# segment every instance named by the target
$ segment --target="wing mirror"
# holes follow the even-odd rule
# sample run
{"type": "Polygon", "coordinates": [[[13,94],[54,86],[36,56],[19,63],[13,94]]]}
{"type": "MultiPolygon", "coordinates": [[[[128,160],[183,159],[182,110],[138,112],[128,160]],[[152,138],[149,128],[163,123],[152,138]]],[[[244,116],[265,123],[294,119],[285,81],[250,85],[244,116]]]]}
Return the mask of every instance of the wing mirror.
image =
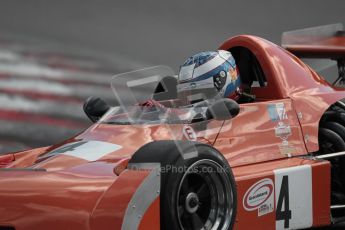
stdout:
{"type": "Polygon", "coordinates": [[[235,101],[227,98],[223,98],[223,99],[218,100],[209,106],[206,112],[206,115],[207,119],[224,120],[228,120],[238,115],[238,114],[240,110],[239,104],[235,101]]]}
{"type": "Polygon", "coordinates": [[[94,97],[89,97],[85,102],[83,106],[83,109],[85,113],[91,121],[95,123],[96,122],[108,111],[110,107],[103,99],[94,97]]]}

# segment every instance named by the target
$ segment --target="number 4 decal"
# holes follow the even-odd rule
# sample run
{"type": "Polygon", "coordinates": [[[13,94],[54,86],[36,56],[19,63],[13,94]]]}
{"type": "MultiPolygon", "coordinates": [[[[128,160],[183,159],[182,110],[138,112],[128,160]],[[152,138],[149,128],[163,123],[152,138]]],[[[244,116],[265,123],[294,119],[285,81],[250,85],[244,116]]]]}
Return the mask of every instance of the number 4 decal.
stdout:
{"type": "Polygon", "coordinates": [[[284,228],[289,228],[289,222],[291,218],[292,214],[290,209],[289,208],[289,183],[288,176],[286,175],[284,176],[283,176],[280,190],[277,204],[276,213],[276,219],[277,221],[284,220],[284,228]],[[283,202],[284,204],[284,209],[283,206],[283,202]]]}
{"type": "Polygon", "coordinates": [[[313,225],[312,193],[312,171],[310,165],[303,165],[297,166],[274,170],[275,197],[276,213],[276,229],[299,229],[308,228],[313,225]]]}

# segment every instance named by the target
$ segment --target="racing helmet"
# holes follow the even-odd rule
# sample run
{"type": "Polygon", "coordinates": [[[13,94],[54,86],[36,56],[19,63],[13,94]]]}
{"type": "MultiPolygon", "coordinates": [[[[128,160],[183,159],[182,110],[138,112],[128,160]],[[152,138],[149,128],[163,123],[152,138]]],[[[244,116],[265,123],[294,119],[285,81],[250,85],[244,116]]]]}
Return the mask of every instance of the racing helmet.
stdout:
{"type": "Polygon", "coordinates": [[[180,68],[177,87],[178,97],[182,99],[186,99],[191,103],[197,102],[205,99],[222,98],[227,97],[238,101],[239,96],[238,92],[240,92],[241,80],[236,65],[235,60],[229,51],[222,50],[216,51],[208,51],[199,53],[188,58],[180,68]]]}

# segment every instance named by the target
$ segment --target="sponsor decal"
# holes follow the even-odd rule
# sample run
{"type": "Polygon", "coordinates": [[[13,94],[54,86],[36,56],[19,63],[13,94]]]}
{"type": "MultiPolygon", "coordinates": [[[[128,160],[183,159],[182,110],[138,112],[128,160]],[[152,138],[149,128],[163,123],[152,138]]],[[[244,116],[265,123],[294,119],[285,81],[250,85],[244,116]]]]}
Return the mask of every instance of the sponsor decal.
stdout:
{"type": "Polygon", "coordinates": [[[275,198],[275,209],[276,225],[275,229],[309,229],[313,224],[313,197],[312,174],[312,169],[311,165],[303,165],[299,166],[295,166],[286,168],[282,168],[273,170],[274,174],[275,198]]]}
{"type": "Polygon", "coordinates": [[[266,178],[257,182],[250,187],[245,194],[244,198],[243,199],[243,206],[246,211],[253,211],[258,210],[258,216],[266,215],[267,214],[273,212],[274,208],[274,194],[273,196],[274,190],[274,185],[272,180],[268,178],[266,178]]]}
{"type": "Polygon", "coordinates": [[[220,71],[220,74],[219,75],[223,78],[227,76],[228,75],[224,72],[226,71],[220,71]]]}
{"type": "Polygon", "coordinates": [[[288,119],[288,117],[286,111],[285,105],[282,101],[281,103],[271,104],[269,104],[267,108],[268,108],[268,112],[271,120],[274,121],[282,121],[288,119]]]}
{"type": "Polygon", "coordinates": [[[250,105],[252,106],[246,107],[240,107],[240,113],[245,113],[243,112],[249,113],[256,112],[260,109],[256,106],[250,105]]]}
{"type": "Polygon", "coordinates": [[[194,130],[191,126],[186,125],[186,126],[183,127],[183,134],[186,139],[191,141],[195,141],[197,140],[197,136],[194,130]]]}
{"type": "Polygon", "coordinates": [[[291,134],[291,129],[290,125],[286,124],[282,122],[279,122],[277,126],[275,128],[275,135],[280,138],[282,139],[286,146],[286,142],[288,138],[291,134]]]}
{"type": "Polygon", "coordinates": [[[289,145],[288,141],[284,142],[283,140],[282,146],[281,144],[279,147],[281,154],[285,155],[289,157],[291,157],[291,155],[297,152],[296,148],[294,146],[290,145],[289,145]]]}
{"type": "Polygon", "coordinates": [[[229,74],[231,77],[231,81],[233,82],[237,80],[238,79],[238,75],[237,70],[236,68],[230,68],[229,73],[229,74]]]}
{"type": "Polygon", "coordinates": [[[273,211],[272,205],[271,207],[267,204],[263,204],[263,205],[259,207],[258,212],[258,216],[262,216],[267,214],[273,211]]]}

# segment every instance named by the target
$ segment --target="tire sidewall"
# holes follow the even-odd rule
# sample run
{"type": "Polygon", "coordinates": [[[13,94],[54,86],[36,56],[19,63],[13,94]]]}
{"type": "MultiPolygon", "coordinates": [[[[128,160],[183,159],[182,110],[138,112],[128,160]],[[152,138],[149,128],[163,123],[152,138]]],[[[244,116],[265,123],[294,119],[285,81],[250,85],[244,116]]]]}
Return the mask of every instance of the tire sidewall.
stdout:
{"type": "MultiPolygon", "coordinates": [[[[179,170],[172,172],[167,170],[167,172],[162,173],[161,206],[161,211],[162,229],[171,230],[181,229],[180,228],[176,206],[179,186],[184,175],[187,170],[179,170]]],[[[234,222],[236,214],[236,209],[237,197],[234,177],[231,169],[227,161],[222,154],[212,147],[207,145],[201,144],[194,145],[195,149],[186,149],[185,152],[189,150],[193,151],[197,150],[198,154],[194,157],[186,159],[180,154],[176,161],[171,163],[170,167],[174,167],[178,169],[187,169],[196,162],[203,160],[210,160],[215,162],[221,166],[226,173],[224,174],[227,176],[231,186],[233,202],[232,213],[229,229],[232,229],[234,222]]]]}

